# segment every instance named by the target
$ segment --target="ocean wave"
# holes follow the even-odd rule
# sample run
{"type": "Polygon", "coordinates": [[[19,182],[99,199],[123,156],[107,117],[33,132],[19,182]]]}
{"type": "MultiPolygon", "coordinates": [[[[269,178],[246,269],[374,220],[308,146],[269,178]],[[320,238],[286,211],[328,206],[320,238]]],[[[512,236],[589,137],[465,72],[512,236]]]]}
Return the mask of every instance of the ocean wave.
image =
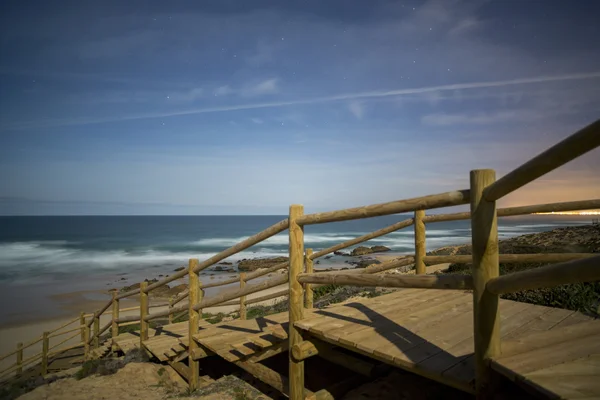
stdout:
{"type": "MultiPolygon", "coordinates": [[[[12,270],[16,272],[20,271],[25,267],[34,267],[38,269],[46,268],[55,272],[70,270],[74,267],[103,269],[118,268],[124,266],[144,266],[166,264],[186,263],[189,258],[198,258],[202,261],[215,255],[217,253],[177,252],[158,251],[151,249],[143,249],[131,251],[119,250],[88,250],[59,247],[55,245],[40,244],[36,242],[13,242],[0,244],[0,267],[3,271],[12,270]]],[[[238,261],[244,258],[281,256],[283,252],[276,252],[269,249],[262,249],[254,251],[242,251],[226,259],[230,261],[238,261]]]]}
{"type": "MultiPolygon", "coordinates": [[[[250,236],[245,236],[243,237],[205,238],[190,243],[193,245],[204,247],[215,247],[220,246],[225,248],[230,247],[248,238],[250,236]]],[[[308,234],[304,238],[305,243],[341,242],[353,239],[359,236],[327,234],[314,235],[308,234]]],[[[288,246],[289,242],[288,234],[284,235],[277,235],[267,239],[260,244],[262,245],[288,246]]]]}

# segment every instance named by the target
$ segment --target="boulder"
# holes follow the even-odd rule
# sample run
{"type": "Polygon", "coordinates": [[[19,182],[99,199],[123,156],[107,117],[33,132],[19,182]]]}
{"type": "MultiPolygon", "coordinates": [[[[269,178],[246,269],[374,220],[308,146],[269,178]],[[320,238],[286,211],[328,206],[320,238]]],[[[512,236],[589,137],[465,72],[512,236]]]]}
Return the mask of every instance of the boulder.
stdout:
{"type": "Polygon", "coordinates": [[[140,283],[136,283],[128,286],[126,286],[120,289],[121,292],[127,292],[135,289],[139,289],[140,287],[140,283]]]}
{"type": "Polygon", "coordinates": [[[175,269],[174,268],[174,272],[178,272],[183,270],[186,268],[182,266],[183,267],[179,267],[175,269]]]}
{"type": "Polygon", "coordinates": [[[232,262],[228,262],[222,261],[224,262],[220,262],[219,265],[221,265],[232,266],[233,264],[232,262]]]}
{"type": "Polygon", "coordinates": [[[372,249],[368,247],[364,246],[359,246],[352,251],[351,255],[354,256],[358,256],[362,255],[369,254],[373,253],[372,249]]]}
{"type": "Polygon", "coordinates": [[[380,246],[372,246],[371,249],[373,253],[384,252],[391,251],[391,249],[385,246],[378,245],[380,246]]]}
{"type": "Polygon", "coordinates": [[[351,262],[350,264],[354,265],[356,269],[357,268],[365,268],[369,266],[370,265],[380,264],[381,263],[379,260],[371,259],[365,259],[357,262],[351,262]]]}
{"type": "Polygon", "coordinates": [[[341,251],[334,251],[334,255],[341,256],[349,256],[349,254],[341,251]]]}
{"type": "Polygon", "coordinates": [[[287,262],[289,257],[273,257],[271,258],[267,258],[245,259],[241,260],[238,264],[238,271],[254,271],[258,269],[264,268],[268,268],[280,263],[287,262]]]}

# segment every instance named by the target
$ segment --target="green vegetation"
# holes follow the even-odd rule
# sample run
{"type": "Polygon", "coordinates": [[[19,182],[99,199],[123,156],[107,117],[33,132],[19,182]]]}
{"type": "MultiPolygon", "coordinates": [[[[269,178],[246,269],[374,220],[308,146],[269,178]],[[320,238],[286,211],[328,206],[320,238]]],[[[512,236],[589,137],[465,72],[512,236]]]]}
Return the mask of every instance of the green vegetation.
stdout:
{"type": "MultiPolygon", "coordinates": [[[[600,298],[600,282],[592,282],[588,283],[568,284],[550,288],[545,288],[533,290],[527,290],[501,295],[501,298],[506,299],[551,307],[562,308],[587,313],[592,315],[599,316],[600,298]]],[[[521,264],[500,264],[500,275],[541,267],[548,264],[538,263],[525,263],[521,264]]],[[[464,264],[451,264],[447,273],[471,274],[470,265],[464,264]]]]}
{"type": "Polygon", "coordinates": [[[76,380],[80,380],[96,373],[99,367],[102,362],[102,360],[88,360],[83,363],[80,370],[76,372],[74,376],[76,380]]]}

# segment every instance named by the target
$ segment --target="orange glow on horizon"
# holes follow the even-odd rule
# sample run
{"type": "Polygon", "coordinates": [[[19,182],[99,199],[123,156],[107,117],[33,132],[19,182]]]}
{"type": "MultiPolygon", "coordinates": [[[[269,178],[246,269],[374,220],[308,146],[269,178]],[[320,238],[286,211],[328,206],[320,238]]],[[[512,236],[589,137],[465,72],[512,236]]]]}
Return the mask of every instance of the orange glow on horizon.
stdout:
{"type": "Polygon", "coordinates": [[[554,212],[550,212],[534,213],[537,215],[580,215],[584,216],[593,215],[600,215],[600,210],[589,210],[587,211],[574,211],[554,212]]]}

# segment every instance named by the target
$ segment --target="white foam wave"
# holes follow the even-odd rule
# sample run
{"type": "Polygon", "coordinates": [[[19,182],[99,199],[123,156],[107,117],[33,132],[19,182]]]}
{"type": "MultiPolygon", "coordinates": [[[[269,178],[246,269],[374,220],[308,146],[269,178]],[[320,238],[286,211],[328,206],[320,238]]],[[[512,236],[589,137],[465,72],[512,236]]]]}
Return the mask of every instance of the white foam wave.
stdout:
{"type": "MultiPolygon", "coordinates": [[[[4,271],[11,270],[12,272],[25,273],[26,268],[46,269],[50,272],[65,272],[77,268],[79,272],[94,269],[104,269],[117,268],[125,266],[134,267],[140,267],[155,265],[180,263],[185,264],[189,258],[198,258],[202,261],[213,256],[217,253],[179,252],[158,251],[150,249],[137,251],[111,250],[105,251],[86,250],[45,246],[32,242],[15,242],[11,243],[0,244],[0,267],[4,271]]],[[[244,258],[281,256],[283,253],[267,249],[262,249],[254,251],[243,251],[227,259],[231,261],[237,261],[244,258]]]]}
{"type": "MultiPolygon", "coordinates": [[[[248,238],[248,236],[243,237],[215,238],[200,239],[200,240],[192,242],[193,245],[204,247],[221,247],[225,248],[230,247],[248,238]]],[[[353,239],[358,236],[342,235],[344,236],[321,234],[323,235],[315,235],[307,234],[305,237],[305,243],[339,242],[353,239]]],[[[261,242],[262,245],[283,246],[287,246],[289,243],[288,235],[276,235],[261,242]]]]}

